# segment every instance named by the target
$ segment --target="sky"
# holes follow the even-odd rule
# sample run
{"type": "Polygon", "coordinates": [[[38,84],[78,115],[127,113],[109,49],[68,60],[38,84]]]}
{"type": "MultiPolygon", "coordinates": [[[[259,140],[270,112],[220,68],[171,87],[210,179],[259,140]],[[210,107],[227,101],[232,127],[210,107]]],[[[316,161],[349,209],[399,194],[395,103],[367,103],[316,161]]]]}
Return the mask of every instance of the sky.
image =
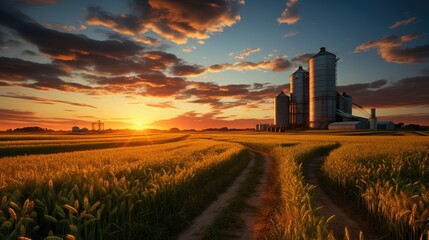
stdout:
{"type": "MultiPolygon", "coordinates": [[[[105,124],[105,128],[120,129],[168,128],[193,129],[216,128],[252,128],[258,123],[273,123],[273,97],[282,91],[289,95],[289,77],[299,66],[308,67],[308,59],[323,47],[337,56],[337,91],[350,94],[354,101],[368,111],[374,107],[380,120],[390,120],[397,123],[429,125],[429,13],[429,2],[425,0],[363,0],[359,1],[321,0],[134,0],[121,1],[69,0],[0,0],[0,130],[29,126],[37,126],[58,130],[70,130],[72,126],[91,128],[91,123],[101,119],[105,124]]],[[[368,117],[365,111],[353,108],[353,114],[368,117]]]]}

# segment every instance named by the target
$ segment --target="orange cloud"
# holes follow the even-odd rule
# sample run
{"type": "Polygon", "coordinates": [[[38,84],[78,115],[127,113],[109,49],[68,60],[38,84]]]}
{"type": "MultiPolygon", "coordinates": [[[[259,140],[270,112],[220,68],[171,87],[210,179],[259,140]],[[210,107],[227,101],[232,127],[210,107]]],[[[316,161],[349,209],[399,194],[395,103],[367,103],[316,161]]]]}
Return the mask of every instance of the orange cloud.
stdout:
{"type": "Polygon", "coordinates": [[[152,103],[148,103],[145,105],[149,107],[160,108],[164,109],[166,108],[177,109],[177,107],[175,107],[171,101],[164,101],[166,102],[152,103]]]}
{"type": "Polygon", "coordinates": [[[258,48],[248,48],[242,51],[237,55],[233,53],[231,53],[228,55],[237,59],[243,59],[253,53],[259,52],[262,49],[258,48]]]}
{"type": "Polygon", "coordinates": [[[287,23],[285,24],[291,25],[297,23],[300,19],[300,17],[298,15],[298,9],[296,5],[296,3],[299,1],[297,0],[290,0],[287,2],[287,6],[280,16],[277,20],[278,23],[282,24],[287,23]]]}
{"type": "Polygon", "coordinates": [[[240,20],[240,15],[238,14],[239,6],[244,2],[235,0],[226,1],[222,0],[213,0],[209,2],[203,1],[175,0],[150,0],[146,1],[134,1],[131,5],[132,14],[122,14],[114,15],[103,10],[99,7],[88,7],[87,23],[91,25],[98,25],[107,27],[119,33],[130,35],[144,33],[150,30],[157,34],[178,44],[182,44],[186,43],[188,38],[203,40],[209,38],[212,33],[218,32],[222,32],[225,27],[230,27],[240,20]]]}
{"type": "Polygon", "coordinates": [[[421,36],[418,34],[409,34],[405,35],[399,36],[394,35],[378,40],[374,41],[370,41],[360,45],[355,48],[355,53],[365,52],[375,47],[382,58],[388,62],[392,62],[400,64],[410,64],[424,62],[429,60],[429,44],[415,47],[403,48],[399,48],[404,44],[408,42],[416,39],[421,36]]]}
{"type": "Polygon", "coordinates": [[[414,16],[412,17],[411,17],[407,19],[400,21],[395,22],[391,27],[390,25],[390,29],[393,29],[402,25],[406,25],[411,23],[416,20],[416,17],[414,16]]]}

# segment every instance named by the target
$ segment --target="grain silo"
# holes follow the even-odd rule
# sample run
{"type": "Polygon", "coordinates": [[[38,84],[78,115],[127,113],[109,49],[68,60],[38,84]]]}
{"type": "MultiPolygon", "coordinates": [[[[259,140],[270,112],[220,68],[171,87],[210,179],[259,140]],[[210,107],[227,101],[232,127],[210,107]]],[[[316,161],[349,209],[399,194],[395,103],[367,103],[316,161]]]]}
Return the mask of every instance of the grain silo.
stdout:
{"type": "Polygon", "coordinates": [[[329,123],[336,121],[336,63],[337,59],[335,55],[326,51],[326,50],[323,46],[317,54],[310,58],[309,63],[309,124],[310,128],[323,129],[327,129],[329,123]]]}
{"type": "Polygon", "coordinates": [[[279,127],[287,127],[289,124],[289,97],[283,92],[281,92],[275,97],[274,102],[274,112],[275,110],[274,116],[275,116],[274,120],[274,124],[279,127]]]}
{"type": "Polygon", "coordinates": [[[309,110],[309,78],[308,80],[309,73],[302,68],[302,66],[298,66],[300,67],[294,73],[290,75],[290,91],[291,95],[290,104],[290,123],[295,126],[304,126],[304,127],[308,126],[309,110]]]}

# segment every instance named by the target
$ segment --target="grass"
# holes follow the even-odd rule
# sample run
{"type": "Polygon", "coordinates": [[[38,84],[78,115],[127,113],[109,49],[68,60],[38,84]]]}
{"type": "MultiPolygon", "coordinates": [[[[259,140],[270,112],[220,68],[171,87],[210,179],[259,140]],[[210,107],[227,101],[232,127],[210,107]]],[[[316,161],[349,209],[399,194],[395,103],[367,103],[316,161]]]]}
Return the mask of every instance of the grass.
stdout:
{"type": "Polygon", "coordinates": [[[205,230],[204,235],[204,239],[216,240],[217,239],[224,239],[228,237],[233,229],[239,229],[244,227],[244,222],[240,216],[244,209],[249,208],[249,205],[247,204],[247,200],[255,190],[256,187],[259,182],[264,170],[264,159],[262,155],[258,153],[254,153],[255,155],[255,163],[254,165],[247,175],[245,181],[241,184],[236,196],[232,199],[230,203],[217,215],[213,223],[205,230]]]}

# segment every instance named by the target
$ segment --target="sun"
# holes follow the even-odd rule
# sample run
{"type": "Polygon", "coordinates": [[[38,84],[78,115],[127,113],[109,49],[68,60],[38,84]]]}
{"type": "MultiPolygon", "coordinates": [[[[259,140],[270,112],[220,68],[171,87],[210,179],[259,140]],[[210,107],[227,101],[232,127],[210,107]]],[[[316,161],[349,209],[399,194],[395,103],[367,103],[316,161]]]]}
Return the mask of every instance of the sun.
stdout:
{"type": "Polygon", "coordinates": [[[143,130],[144,128],[144,124],[141,122],[137,122],[136,125],[135,129],[138,130],[143,130]]]}

